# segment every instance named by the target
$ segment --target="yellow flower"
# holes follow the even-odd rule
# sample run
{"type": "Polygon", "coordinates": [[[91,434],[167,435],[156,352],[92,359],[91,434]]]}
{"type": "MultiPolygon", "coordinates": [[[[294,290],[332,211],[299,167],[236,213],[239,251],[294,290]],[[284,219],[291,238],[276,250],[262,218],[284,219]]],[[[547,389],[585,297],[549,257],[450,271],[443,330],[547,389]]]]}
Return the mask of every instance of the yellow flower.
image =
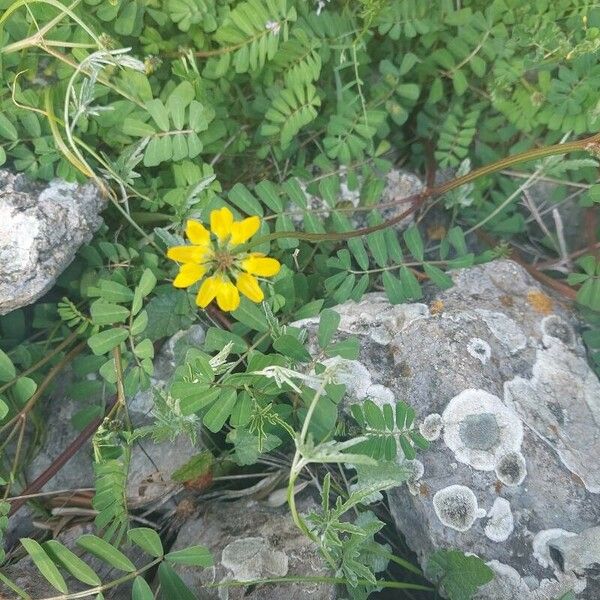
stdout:
{"type": "Polygon", "coordinates": [[[168,248],[167,257],[182,264],[179,271],[172,284],[180,288],[188,287],[202,280],[196,299],[197,305],[204,308],[215,299],[220,309],[224,311],[233,311],[238,308],[240,301],[240,293],[257,304],[265,298],[257,277],[273,277],[279,272],[281,265],[276,259],[254,252],[233,252],[234,247],[247,242],[260,228],[260,218],[254,216],[235,222],[232,212],[225,207],[218,210],[213,210],[210,215],[210,231],[202,224],[193,220],[187,220],[185,233],[192,245],[178,246],[168,248]]]}

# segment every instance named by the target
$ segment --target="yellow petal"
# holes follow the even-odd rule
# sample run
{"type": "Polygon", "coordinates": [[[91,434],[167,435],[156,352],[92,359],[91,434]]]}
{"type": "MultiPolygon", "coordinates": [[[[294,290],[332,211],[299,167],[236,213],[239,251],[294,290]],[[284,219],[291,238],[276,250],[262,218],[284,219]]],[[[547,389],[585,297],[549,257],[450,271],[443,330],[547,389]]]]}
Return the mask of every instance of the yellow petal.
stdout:
{"type": "Polygon", "coordinates": [[[206,272],[206,268],[202,265],[194,263],[186,263],[181,266],[178,274],[173,282],[173,287],[183,288],[191,286],[204,276],[206,272]]]}
{"type": "Polygon", "coordinates": [[[230,237],[233,221],[233,214],[226,206],[220,209],[211,211],[210,218],[210,226],[211,230],[217,237],[220,241],[224,241],[229,235],[230,237]]]}
{"type": "Polygon", "coordinates": [[[238,290],[233,283],[226,278],[222,278],[221,282],[217,285],[217,303],[220,309],[224,311],[233,311],[237,309],[240,303],[240,298],[238,290]]]}
{"type": "Polygon", "coordinates": [[[257,216],[253,216],[233,223],[231,227],[231,243],[235,245],[244,243],[257,232],[260,226],[260,218],[257,216]]]}
{"type": "Polygon", "coordinates": [[[186,224],[186,235],[191,242],[198,245],[205,246],[209,245],[210,241],[210,232],[200,222],[193,220],[188,220],[186,224]]]}
{"type": "Polygon", "coordinates": [[[264,294],[259,285],[258,281],[254,276],[247,273],[240,273],[236,279],[236,285],[239,291],[252,301],[258,303],[264,299],[264,294]]]}
{"type": "Polygon", "coordinates": [[[220,281],[220,276],[214,275],[204,280],[200,287],[196,299],[196,304],[202,308],[204,308],[215,298],[220,281]]]}
{"type": "Polygon", "coordinates": [[[189,245],[187,246],[175,246],[168,249],[167,254],[168,258],[183,263],[202,263],[207,252],[207,247],[189,245]]]}
{"type": "Polygon", "coordinates": [[[256,254],[250,256],[242,261],[242,268],[249,273],[253,275],[268,277],[276,275],[279,271],[281,267],[280,263],[275,259],[270,257],[266,257],[256,254]]]}

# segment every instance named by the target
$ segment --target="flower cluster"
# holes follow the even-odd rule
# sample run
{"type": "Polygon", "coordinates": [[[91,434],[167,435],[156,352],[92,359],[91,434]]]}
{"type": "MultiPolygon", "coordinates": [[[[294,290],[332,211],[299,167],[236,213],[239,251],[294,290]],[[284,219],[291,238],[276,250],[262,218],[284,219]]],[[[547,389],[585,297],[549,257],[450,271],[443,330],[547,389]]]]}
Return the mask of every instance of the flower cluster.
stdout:
{"type": "Polygon", "coordinates": [[[173,282],[174,287],[186,288],[202,280],[196,299],[197,305],[204,309],[214,298],[222,311],[234,311],[239,307],[241,293],[254,302],[260,302],[265,298],[257,277],[273,277],[279,272],[281,265],[277,260],[256,252],[234,252],[235,247],[245,243],[260,229],[260,218],[254,216],[235,222],[232,213],[227,207],[212,211],[210,215],[210,232],[200,221],[188,220],[186,226],[186,235],[192,245],[175,246],[168,249],[167,256],[181,264],[179,272],[173,282]]]}

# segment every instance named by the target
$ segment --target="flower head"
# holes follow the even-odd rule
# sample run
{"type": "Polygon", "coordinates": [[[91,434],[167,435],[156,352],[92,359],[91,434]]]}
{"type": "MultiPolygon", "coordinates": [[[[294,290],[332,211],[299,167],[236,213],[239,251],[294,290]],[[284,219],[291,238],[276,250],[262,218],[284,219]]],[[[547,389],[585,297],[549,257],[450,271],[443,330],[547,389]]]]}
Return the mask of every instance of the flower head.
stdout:
{"type": "Polygon", "coordinates": [[[232,213],[227,207],[212,211],[210,215],[210,231],[198,221],[188,219],[185,232],[191,244],[183,246],[175,246],[168,249],[167,256],[171,259],[181,263],[180,270],[173,283],[174,287],[186,288],[202,280],[196,299],[197,305],[204,309],[214,298],[222,311],[233,311],[238,308],[240,301],[240,292],[254,302],[260,302],[265,298],[257,277],[272,277],[279,272],[281,265],[277,260],[256,252],[233,252],[234,247],[247,242],[260,228],[260,218],[255,216],[235,221],[232,213]]]}

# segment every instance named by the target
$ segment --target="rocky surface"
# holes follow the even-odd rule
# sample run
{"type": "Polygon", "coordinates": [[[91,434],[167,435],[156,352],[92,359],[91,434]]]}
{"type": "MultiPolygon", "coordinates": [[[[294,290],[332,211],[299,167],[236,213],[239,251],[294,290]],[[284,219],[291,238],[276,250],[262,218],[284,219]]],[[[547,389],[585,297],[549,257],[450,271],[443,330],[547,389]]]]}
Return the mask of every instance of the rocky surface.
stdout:
{"type": "MultiPolygon", "coordinates": [[[[172,441],[156,442],[149,438],[141,438],[133,448],[128,481],[128,497],[130,506],[134,508],[154,503],[165,509],[175,509],[175,503],[171,498],[181,485],[171,480],[171,474],[203,449],[199,444],[194,445],[187,436],[182,435],[172,441]]],[[[41,474],[77,436],[70,418],[81,409],[99,402],[99,398],[90,398],[87,404],[70,400],[66,393],[68,377],[62,380],[50,399],[46,408],[47,426],[45,430],[46,436],[40,449],[27,468],[27,480],[31,481],[41,474]]],[[[135,396],[129,404],[130,416],[135,426],[148,425],[152,420],[153,398],[154,391],[162,389],[170,378],[175,367],[175,358],[184,356],[187,347],[200,345],[204,338],[204,329],[198,325],[194,325],[187,330],[180,332],[168,340],[157,354],[155,361],[155,372],[150,389],[135,396]]],[[[94,482],[91,444],[87,443],[69,461],[42,489],[46,491],[69,490],[92,487],[94,482]]],[[[28,507],[23,507],[9,522],[5,545],[10,548],[21,536],[31,535],[33,514],[28,507]]]]}
{"type": "MultiPolygon", "coordinates": [[[[598,600],[600,591],[600,382],[587,364],[575,321],[568,311],[546,293],[518,265],[506,260],[454,272],[455,287],[435,294],[430,302],[391,306],[382,294],[369,294],[359,303],[347,303],[337,308],[341,315],[340,335],[357,334],[362,344],[359,361],[338,360],[338,379],[346,383],[355,402],[368,397],[380,404],[404,399],[416,409],[422,434],[431,441],[430,449],[419,454],[424,474],[409,486],[395,489],[387,495],[394,520],[424,564],[431,553],[439,548],[454,548],[481,556],[496,573],[495,580],[480,590],[478,599],[548,600],[574,590],[579,599],[598,600]]],[[[309,319],[303,323],[311,330],[315,323],[309,319]]]]}
{"type": "Polygon", "coordinates": [[[186,522],[181,528],[172,550],[199,544],[208,547],[212,552],[215,562],[215,567],[202,570],[194,567],[178,566],[177,571],[184,581],[197,595],[200,600],[279,600],[283,598],[290,600],[332,600],[336,597],[334,586],[323,584],[311,584],[307,583],[244,587],[205,588],[206,585],[235,580],[239,581],[271,577],[316,576],[329,576],[315,545],[296,528],[286,507],[272,508],[266,503],[245,499],[230,503],[214,503],[204,512],[186,522]]]}
{"type": "MultiPolygon", "coordinates": [[[[161,499],[176,487],[169,475],[202,449],[192,444],[188,437],[182,435],[175,440],[156,443],[150,438],[142,438],[134,447],[131,461],[128,493],[131,504],[135,506],[161,499]]],[[[196,325],[177,334],[166,342],[158,353],[154,362],[155,370],[150,389],[136,395],[129,404],[129,414],[134,426],[139,427],[150,424],[153,419],[154,394],[165,387],[175,369],[175,357],[181,355],[190,345],[200,345],[205,337],[201,326],[196,325]]],[[[30,481],[46,469],[76,436],[71,423],[72,415],[85,407],[81,403],[70,401],[65,392],[67,380],[63,382],[48,403],[47,411],[48,425],[43,446],[28,468],[27,475],[30,481]]],[[[78,452],[67,464],[43,489],[49,491],[93,486],[93,474],[91,450],[89,445],[78,452]]],[[[90,405],[100,400],[90,398],[90,405]]]]}
{"type": "Polygon", "coordinates": [[[48,184],[29,182],[23,175],[15,175],[6,170],[0,170],[0,315],[31,303],[48,291],[62,271],[71,263],[78,248],[91,240],[93,234],[102,223],[99,213],[106,204],[98,189],[92,184],[79,185],[56,180],[48,184]]]}

